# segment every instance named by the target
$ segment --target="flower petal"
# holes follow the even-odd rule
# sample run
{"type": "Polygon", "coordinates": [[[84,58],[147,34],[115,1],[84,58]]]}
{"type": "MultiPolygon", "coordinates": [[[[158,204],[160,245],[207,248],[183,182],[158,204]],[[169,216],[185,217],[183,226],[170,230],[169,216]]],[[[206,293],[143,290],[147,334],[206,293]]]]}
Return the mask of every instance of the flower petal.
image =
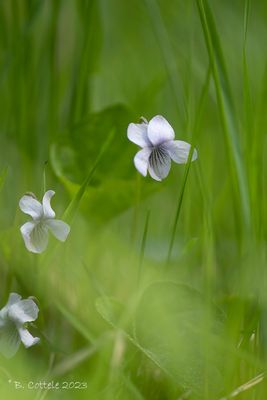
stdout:
{"type": "Polygon", "coordinates": [[[45,222],[47,226],[55,237],[59,240],[63,242],[66,240],[68,235],[70,231],[70,226],[66,223],[60,220],[52,219],[50,219],[45,222]]]}
{"type": "Polygon", "coordinates": [[[17,330],[16,325],[10,321],[6,321],[6,323],[0,327],[0,351],[6,358],[10,358],[15,355],[19,347],[20,343],[20,337],[17,330]]]}
{"type": "Polygon", "coordinates": [[[127,130],[127,136],[129,140],[141,147],[144,147],[151,146],[151,144],[148,138],[147,134],[147,130],[148,124],[146,123],[137,124],[133,123],[130,123],[127,130]]]}
{"type": "Polygon", "coordinates": [[[38,307],[32,299],[26,299],[18,302],[10,306],[8,313],[8,316],[14,323],[23,324],[27,322],[31,322],[36,320],[38,316],[39,309],[38,307]]]}
{"type": "MultiPolygon", "coordinates": [[[[183,141],[175,140],[164,144],[164,147],[168,152],[171,158],[174,162],[183,164],[186,163],[188,158],[191,146],[189,143],[183,141]]],[[[194,149],[191,161],[193,161],[197,159],[197,151],[198,150],[194,149]]]]}
{"type": "Polygon", "coordinates": [[[10,293],[8,300],[6,304],[0,311],[0,326],[2,326],[5,322],[6,317],[7,319],[7,314],[9,310],[10,306],[16,303],[21,300],[21,296],[15,293],[10,293]]]}
{"type": "Polygon", "coordinates": [[[166,150],[162,147],[161,146],[154,148],[149,158],[149,172],[152,178],[156,180],[160,181],[165,178],[169,173],[171,164],[171,160],[170,156],[166,150]]]}
{"type": "Polygon", "coordinates": [[[161,181],[162,179],[157,176],[154,171],[152,167],[151,167],[149,164],[148,171],[151,177],[152,178],[157,181],[161,181]]]}
{"type": "Polygon", "coordinates": [[[151,141],[154,146],[156,146],[170,140],[172,140],[175,138],[175,134],[173,129],[166,119],[162,116],[158,115],[151,119],[148,125],[148,129],[147,131],[149,140],[151,141]]]}
{"type": "Polygon", "coordinates": [[[51,199],[55,194],[55,192],[51,190],[49,190],[44,194],[42,202],[43,206],[43,211],[45,219],[46,218],[55,218],[55,213],[51,206],[50,201],[51,203],[51,199]]]}
{"type": "Polygon", "coordinates": [[[5,305],[9,307],[10,306],[16,303],[21,300],[22,297],[16,293],[12,293],[14,292],[10,293],[7,304],[5,305]]]}
{"type": "Polygon", "coordinates": [[[34,220],[39,219],[42,217],[43,213],[43,208],[41,203],[30,195],[25,195],[20,199],[19,204],[19,206],[22,211],[27,214],[31,216],[34,220]]]}
{"type": "Polygon", "coordinates": [[[149,158],[151,154],[152,150],[151,148],[144,148],[137,153],[134,158],[134,163],[137,170],[144,176],[148,175],[147,174],[148,167],[149,163],[149,158]]]}
{"type": "Polygon", "coordinates": [[[40,338],[36,337],[33,337],[27,329],[23,327],[18,327],[18,332],[21,340],[25,347],[28,348],[36,344],[40,341],[40,338]]]}
{"type": "Polygon", "coordinates": [[[26,222],[20,229],[21,232],[23,237],[26,248],[31,252],[35,253],[39,253],[43,252],[46,248],[48,243],[48,234],[46,226],[42,223],[30,222],[26,222]]]}

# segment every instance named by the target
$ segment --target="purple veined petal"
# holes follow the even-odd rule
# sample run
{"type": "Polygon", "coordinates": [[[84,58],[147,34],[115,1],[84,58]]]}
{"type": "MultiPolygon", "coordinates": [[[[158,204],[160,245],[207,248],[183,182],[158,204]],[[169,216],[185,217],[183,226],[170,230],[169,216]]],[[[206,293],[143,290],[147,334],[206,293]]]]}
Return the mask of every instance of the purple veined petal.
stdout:
{"type": "Polygon", "coordinates": [[[59,240],[63,242],[66,240],[70,232],[70,226],[66,223],[60,220],[52,219],[50,219],[45,222],[48,228],[55,237],[59,240]]]}
{"type": "Polygon", "coordinates": [[[165,178],[166,178],[169,173],[171,165],[171,160],[170,156],[166,150],[163,147],[159,146],[155,148],[154,148],[149,158],[149,167],[148,169],[150,174],[153,179],[160,181],[165,178]]]}
{"type": "Polygon", "coordinates": [[[147,172],[149,163],[149,158],[151,154],[152,150],[151,148],[144,148],[137,153],[134,158],[134,163],[136,168],[143,176],[147,176],[147,172]]]}
{"type": "Polygon", "coordinates": [[[41,203],[30,195],[25,195],[20,199],[19,204],[20,210],[27,214],[31,216],[34,220],[38,220],[38,219],[42,218],[43,214],[43,208],[41,203]]]}
{"type": "Polygon", "coordinates": [[[22,326],[19,326],[17,327],[18,331],[21,341],[24,345],[27,349],[28,348],[36,344],[40,341],[40,338],[36,337],[33,337],[27,329],[22,326]]]}
{"type": "Polygon", "coordinates": [[[39,309],[38,307],[32,299],[24,299],[26,300],[21,300],[18,302],[10,306],[8,313],[8,317],[15,323],[17,324],[21,324],[21,325],[27,322],[31,322],[36,320],[38,316],[39,309]]]}
{"type": "Polygon", "coordinates": [[[149,121],[147,133],[148,133],[148,137],[152,144],[155,146],[159,145],[167,141],[172,140],[175,138],[175,134],[173,129],[169,123],[163,116],[158,115],[154,117],[149,121]]]}
{"type": "Polygon", "coordinates": [[[31,252],[36,253],[42,253],[46,248],[48,244],[48,233],[47,228],[44,223],[40,222],[26,222],[20,229],[21,233],[23,237],[26,248],[31,252]]]}
{"type": "Polygon", "coordinates": [[[161,181],[162,179],[157,176],[154,171],[152,167],[151,167],[149,164],[148,171],[151,177],[152,178],[157,181],[161,181]]]}
{"type": "Polygon", "coordinates": [[[148,124],[144,122],[139,124],[131,123],[128,125],[127,134],[128,139],[134,143],[141,147],[146,147],[151,146],[151,144],[148,138],[147,134],[147,130],[148,124]]]}
{"type": "Polygon", "coordinates": [[[14,356],[18,350],[20,343],[20,337],[17,329],[15,324],[8,320],[0,328],[0,353],[2,353],[6,358],[10,358],[14,356]]]}
{"type": "Polygon", "coordinates": [[[55,213],[51,206],[51,199],[55,194],[55,192],[51,190],[49,190],[44,194],[42,202],[43,206],[44,219],[45,218],[55,218],[55,213]]]}
{"type": "MultiPolygon", "coordinates": [[[[164,144],[163,146],[168,152],[172,160],[177,163],[183,164],[187,162],[191,146],[189,143],[182,141],[178,140],[174,140],[164,144]]],[[[193,161],[197,159],[197,151],[198,150],[194,149],[191,161],[193,161]]]]}

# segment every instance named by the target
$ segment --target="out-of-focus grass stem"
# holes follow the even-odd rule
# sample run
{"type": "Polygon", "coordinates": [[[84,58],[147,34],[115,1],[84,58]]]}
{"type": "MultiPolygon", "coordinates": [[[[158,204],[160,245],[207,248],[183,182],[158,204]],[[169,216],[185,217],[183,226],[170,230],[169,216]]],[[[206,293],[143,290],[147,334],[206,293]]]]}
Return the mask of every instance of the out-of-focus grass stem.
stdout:
{"type": "Polygon", "coordinates": [[[211,66],[217,97],[218,107],[220,114],[224,133],[229,155],[230,170],[232,177],[232,183],[235,193],[235,206],[238,212],[243,229],[239,232],[243,238],[248,236],[251,229],[251,212],[247,178],[245,168],[241,154],[240,145],[237,134],[237,125],[227,72],[226,71],[223,55],[215,21],[207,0],[196,0],[198,8],[211,66]],[[236,193],[236,187],[239,189],[236,193]]]}
{"type": "Polygon", "coordinates": [[[170,242],[167,255],[166,264],[166,268],[169,265],[171,258],[172,251],[174,243],[177,227],[178,222],[181,210],[184,193],[192,159],[195,141],[195,137],[198,131],[200,121],[202,114],[204,102],[208,91],[210,80],[210,68],[208,68],[205,79],[200,96],[198,108],[198,113],[194,123],[193,134],[191,140],[192,144],[190,150],[182,183],[181,189],[179,193],[178,201],[177,206],[174,222],[172,230],[170,242]]]}
{"type": "Polygon", "coordinates": [[[43,175],[43,195],[46,191],[47,189],[47,185],[46,172],[46,168],[48,163],[47,160],[44,164],[43,175]]]}
{"type": "Polygon", "coordinates": [[[150,18],[152,25],[163,59],[167,75],[172,93],[175,100],[176,106],[176,110],[181,121],[184,121],[184,117],[186,116],[186,110],[184,104],[181,105],[180,96],[180,90],[177,84],[178,80],[178,74],[177,69],[176,60],[174,56],[172,47],[169,40],[168,33],[165,26],[157,0],[145,0],[145,4],[147,9],[147,12],[150,18]]]}
{"type": "Polygon", "coordinates": [[[139,262],[138,274],[138,278],[137,282],[139,287],[140,283],[142,272],[143,263],[147,238],[148,229],[150,217],[150,210],[148,210],[146,216],[143,234],[141,244],[141,248],[139,262]]]}
{"type": "Polygon", "coordinates": [[[177,228],[177,226],[181,210],[183,200],[185,191],[185,187],[187,182],[189,172],[194,149],[193,146],[191,146],[186,167],[183,178],[181,187],[178,198],[178,202],[175,216],[172,230],[171,234],[171,238],[168,250],[166,263],[166,267],[168,267],[170,262],[173,247],[177,228]]]}

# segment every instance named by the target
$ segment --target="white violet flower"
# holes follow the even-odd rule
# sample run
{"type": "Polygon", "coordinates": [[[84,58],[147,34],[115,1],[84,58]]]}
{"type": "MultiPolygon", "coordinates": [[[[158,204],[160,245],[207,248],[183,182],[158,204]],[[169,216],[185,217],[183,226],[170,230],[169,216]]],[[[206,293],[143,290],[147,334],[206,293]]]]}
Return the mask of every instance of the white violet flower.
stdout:
{"type": "MultiPolygon", "coordinates": [[[[169,173],[171,165],[171,160],[177,163],[183,164],[187,162],[188,157],[191,145],[186,142],[178,140],[174,140],[175,136],[174,130],[168,122],[163,116],[157,115],[148,122],[146,119],[142,118],[143,122],[138,124],[132,123],[129,124],[127,132],[128,139],[142,148],[136,155],[134,158],[134,163],[136,168],[143,176],[147,176],[147,170],[153,179],[160,181],[165,178],[166,178],[169,173]]],[[[192,157],[193,162],[197,157],[197,152],[195,148],[192,157]]]]}
{"type": "Polygon", "coordinates": [[[26,323],[34,321],[37,319],[39,310],[38,307],[33,300],[29,298],[22,300],[21,296],[15,293],[11,293],[7,303],[0,311],[0,351],[5,357],[10,358],[17,352],[21,341],[26,348],[33,346],[41,340],[37,337],[33,337],[25,326],[26,323]]]}
{"type": "Polygon", "coordinates": [[[49,189],[43,196],[42,204],[31,194],[24,195],[20,200],[19,205],[21,210],[32,217],[34,221],[27,222],[20,228],[26,247],[30,252],[37,253],[41,253],[47,248],[48,242],[48,233],[49,231],[59,240],[63,242],[67,239],[70,229],[69,225],[62,221],[55,218],[55,213],[50,204],[51,198],[54,196],[55,192],[49,189]]]}

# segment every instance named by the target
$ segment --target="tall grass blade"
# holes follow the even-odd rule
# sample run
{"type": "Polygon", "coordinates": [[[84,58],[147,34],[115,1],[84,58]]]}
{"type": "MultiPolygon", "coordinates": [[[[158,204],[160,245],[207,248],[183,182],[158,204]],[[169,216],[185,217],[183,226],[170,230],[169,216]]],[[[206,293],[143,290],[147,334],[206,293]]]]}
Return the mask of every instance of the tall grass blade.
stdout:
{"type": "Polygon", "coordinates": [[[147,9],[147,12],[150,18],[155,35],[162,55],[167,75],[172,93],[176,103],[176,110],[180,118],[187,114],[186,113],[184,103],[181,106],[181,91],[177,84],[178,80],[178,74],[176,60],[174,54],[163,19],[161,13],[157,0],[145,0],[145,4],[147,9]]]}
{"type": "Polygon", "coordinates": [[[182,200],[183,202],[185,188],[188,177],[195,141],[195,137],[198,131],[199,127],[200,120],[202,113],[203,109],[203,105],[207,94],[210,82],[210,68],[208,68],[205,81],[201,92],[200,97],[198,109],[199,111],[196,120],[195,120],[193,133],[191,141],[192,143],[190,150],[182,183],[182,186],[179,194],[177,208],[171,235],[171,238],[168,250],[166,262],[166,268],[169,265],[171,258],[174,243],[177,227],[182,205],[182,200]]]}
{"type": "Polygon", "coordinates": [[[230,169],[232,176],[234,189],[238,186],[239,199],[236,199],[236,206],[239,210],[238,204],[240,200],[241,206],[241,218],[245,231],[249,232],[251,228],[251,215],[248,184],[244,164],[241,155],[241,149],[237,134],[237,125],[231,93],[223,55],[215,21],[207,0],[196,0],[198,7],[200,17],[212,70],[213,77],[216,90],[217,100],[225,138],[227,144],[230,162],[230,169]]]}

